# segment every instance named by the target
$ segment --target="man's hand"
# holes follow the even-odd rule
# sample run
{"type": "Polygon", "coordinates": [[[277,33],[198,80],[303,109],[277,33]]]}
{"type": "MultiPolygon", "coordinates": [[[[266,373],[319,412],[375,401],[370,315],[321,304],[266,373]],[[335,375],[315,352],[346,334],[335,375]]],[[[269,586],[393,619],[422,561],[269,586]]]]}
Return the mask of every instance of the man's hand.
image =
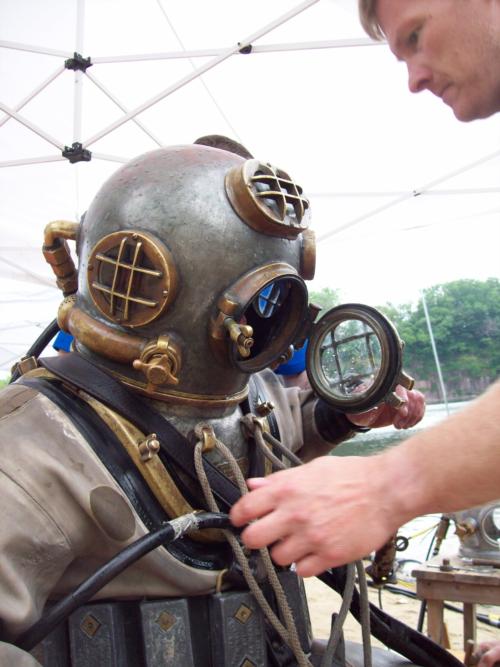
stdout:
{"type": "Polygon", "coordinates": [[[478,650],[474,655],[481,658],[477,664],[478,667],[494,667],[500,664],[500,641],[487,641],[489,642],[484,642],[479,645],[478,650]]]}
{"type": "Polygon", "coordinates": [[[259,519],[243,530],[242,539],[246,546],[252,549],[272,545],[271,554],[277,565],[288,565],[295,561],[299,576],[312,576],[330,567],[357,560],[383,545],[400,525],[396,510],[388,501],[390,490],[397,482],[390,474],[381,456],[366,457],[322,457],[296,468],[278,472],[267,477],[247,480],[250,491],[232,507],[230,518],[237,527],[259,519]]]}
{"type": "Polygon", "coordinates": [[[392,425],[397,429],[407,429],[413,427],[423,418],[425,411],[425,398],[423,394],[416,390],[407,390],[400,385],[396,386],[396,393],[406,402],[399,408],[394,408],[384,403],[366,412],[357,414],[346,414],[347,418],[354,424],[358,426],[374,428],[382,427],[392,425]]]}

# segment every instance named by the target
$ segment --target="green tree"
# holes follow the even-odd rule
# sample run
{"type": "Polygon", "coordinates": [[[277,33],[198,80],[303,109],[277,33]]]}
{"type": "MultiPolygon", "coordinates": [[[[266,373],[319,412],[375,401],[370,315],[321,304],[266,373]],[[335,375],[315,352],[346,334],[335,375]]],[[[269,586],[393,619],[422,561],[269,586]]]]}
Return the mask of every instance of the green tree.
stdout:
{"type": "Polygon", "coordinates": [[[320,315],[340,303],[339,290],[334,289],[326,287],[318,291],[309,291],[309,301],[315,305],[316,305],[322,308],[320,315]]]}
{"type": "MultiPolygon", "coordinates": [[[[451,395],[457,397],[479,393],[500,374],[500,282],[496,277],[483,281],[464,279],[434,286],[425,291],[425,297],[437,350],[446,384],[451,395]]],[[[394,323],[406,345],[405,356],[405,366],[416,378],[426,381],[431,389],[437,390],[437,376],[423,304],[421,299],[416,305],[406,304],[399,306],[388,304],[380,308],[394,323]]]]}

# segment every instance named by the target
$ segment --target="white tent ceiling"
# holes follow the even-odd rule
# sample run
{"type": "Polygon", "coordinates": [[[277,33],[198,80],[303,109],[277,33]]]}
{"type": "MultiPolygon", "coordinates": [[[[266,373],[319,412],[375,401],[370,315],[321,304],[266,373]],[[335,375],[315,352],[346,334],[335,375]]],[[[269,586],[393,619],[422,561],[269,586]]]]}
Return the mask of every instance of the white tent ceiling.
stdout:
{"type": "Polygon", "coordinates": [[[374,303],[413,299],[418,288],[455,278],[500,275],[500,119],[496,118],[464,125],[455,120],[451,112],[428,94],[412,97],[406,89],[404,68],[396,63],[385,45],[371,45],[359,27],[355,0],[273,0],[89,0],[2,0],[0,7],[0,145],[0,370],[6,371],[55,315],[61,297],[40,251],[45,223],[57,219],[78,219],[102,182],[125,160],[159,145],[189,143],[203,134],[220,133],[240,140],[258,157],[283,167],[302,185],[312,202],[313,224],[319,238],[317,279],[312,287],[339,287],[348,298],[374,303]],[[60,151],[77,140],[92,152],[92,161],[69,164],[60,151]],[[64,62],[76,52],[91,58],[92,66],[83,75],[64,68],[64,62]],[[251,53],[239,54],[239,49],[251,44],[251,53]]]}

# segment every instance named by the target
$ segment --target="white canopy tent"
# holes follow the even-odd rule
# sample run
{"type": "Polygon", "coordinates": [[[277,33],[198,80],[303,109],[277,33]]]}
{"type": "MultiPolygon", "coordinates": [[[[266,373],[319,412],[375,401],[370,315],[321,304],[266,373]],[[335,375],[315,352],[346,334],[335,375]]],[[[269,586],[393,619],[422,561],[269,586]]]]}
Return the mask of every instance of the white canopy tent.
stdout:
{"type": "Polygon", "coordinates": [[[6,372],[56,314],[61,297],[40,251],[45,223],[57,219],[78,220],[101,184],[121,164],[136,155],[163,145],[189,143],[203,134],[223,133],[244,143],[254,155],[284,168],[301,184],[311,201],[314,227],[319,238],[317,278],[312,286],[340,288],[347,299],[377,304],[390,300],[401,302],[415,298],[420,287],[461,277],[483,278],[500,274],[500,122],[498,118],[461,125],[443,104],[426,93],[412,100],[405,83],[406,74],[384,45],[372,44],[360,29],[355,0],[274,0],[216,0],[49,0],[2,0],[0,7],[0,239],[0,370],[6,372]],[[78,151],[78,143],[91,159],[72,163],[62,152],[78,151]],[[82,70],[68,69],[74,59],[81,60],[82,70]]]}

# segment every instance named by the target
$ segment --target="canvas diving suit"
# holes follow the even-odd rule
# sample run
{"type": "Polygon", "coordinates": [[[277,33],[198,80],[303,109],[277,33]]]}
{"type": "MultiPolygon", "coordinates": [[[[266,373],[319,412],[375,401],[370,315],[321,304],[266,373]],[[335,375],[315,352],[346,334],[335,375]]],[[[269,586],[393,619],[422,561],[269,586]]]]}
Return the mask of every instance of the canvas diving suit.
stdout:
{"type": "MultiPolygon", "coordinates": [[[[76,351],[56,368],[25,359],[22,377],[3,391],[0,398],[0,467],[2,495],[0,538],[0,572],[1,664],[30,664],[31,658],[14,645],[51,604],[68,595],[119,552],[167,520],[207,507],[199,480],[189,476],[169,450],[169,439],[137,425],[140,414],[134,414],[134,395],[149,403],[180,437],[182,458],[202,432],[228,448],[232,462],[216,448],[204,450],[207,461],[228,479],[235,477],[234,464],[245,476],[270,472],[270,463],[255,454],[254,436],[241,423],[246,414],[258,417],[260,425],[304,460],[329,452],[334,444],[354,433],[346,417],[330,410],[310,391],[284,387],[269,368],[285,358],[291,345],[302,344],[315,313],[309,307],[305,281],[314,277],[315,239],[309,228],[309,201],[287,173],[259,160],[246,160],[219,148],[193,145],[164,148],[142,155],[118,170],[100,189],[81,223],[58,221],[47,225],[43,252],[65,297],[57,315],[60,328],[74,336],[76,351]],[[131,406],[127,414],[99,398],[98,369],[126,391],[131,406]],[[78,272],[69,253],[67,240],[76,240],[78,272]],[[81,375],[71,375],[72,358],[81,375]]],[[[114,665],[246,667],[304,664],[312,657],[310,629],[300,582],[289,568],[277,572],[297,626],[298,647],[288,648],[268,626],[225,539],[219,534],[185,537],[152,551],[111,580],[85,605],[63,621],[33,653],[44,665],[114,665]]],[[[269,578],[247,554],[260,588],[267,589],[269,578]]],[[[332,665],[347,664],[339,652],[332,665]]]]}

